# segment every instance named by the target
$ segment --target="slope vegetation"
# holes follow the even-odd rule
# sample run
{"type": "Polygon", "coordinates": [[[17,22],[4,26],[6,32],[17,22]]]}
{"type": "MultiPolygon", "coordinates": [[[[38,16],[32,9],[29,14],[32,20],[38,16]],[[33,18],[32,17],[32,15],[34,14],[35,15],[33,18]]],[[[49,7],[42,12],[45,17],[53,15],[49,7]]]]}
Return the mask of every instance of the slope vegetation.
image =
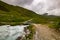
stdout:
{"type": "Polygon", "coordinates": [[[0,24],[20,24],[20,23],[28,20],[38,16],[35,12],[31,11],[21,7],[10,5],[1,1],[0,2],[0,24]]]}

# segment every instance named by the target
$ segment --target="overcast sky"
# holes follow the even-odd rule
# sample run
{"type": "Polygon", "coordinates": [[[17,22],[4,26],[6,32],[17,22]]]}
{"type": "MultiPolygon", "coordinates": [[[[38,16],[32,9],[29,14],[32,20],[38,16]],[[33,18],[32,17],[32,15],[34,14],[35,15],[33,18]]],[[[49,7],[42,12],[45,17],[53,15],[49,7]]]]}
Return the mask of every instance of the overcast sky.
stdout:
{"type": "Polygon", "coordinates": [[[15,5],[17,5],[27,8],[36,12],[39,14],[42,14],[47,12],[47,13],[55,15],[60,15],[59,12],[60,14],[60,0],[1,0],[3,1],[10,4],[15,5]]]}

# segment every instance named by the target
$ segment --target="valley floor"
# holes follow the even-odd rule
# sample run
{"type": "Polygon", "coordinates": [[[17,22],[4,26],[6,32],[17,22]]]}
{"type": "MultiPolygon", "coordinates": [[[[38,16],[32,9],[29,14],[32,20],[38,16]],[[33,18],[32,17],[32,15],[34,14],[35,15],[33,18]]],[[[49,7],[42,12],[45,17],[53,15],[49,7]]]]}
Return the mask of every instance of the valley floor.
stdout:
{"type": "Polygon", "coordinates": [[[36,29],[36,33],[33,38],[33,40],[60,40],[60,33],[55,32],[52,28],[51,30],[47,25],[38,24],[34,24],[34,25],[36,29]]]}

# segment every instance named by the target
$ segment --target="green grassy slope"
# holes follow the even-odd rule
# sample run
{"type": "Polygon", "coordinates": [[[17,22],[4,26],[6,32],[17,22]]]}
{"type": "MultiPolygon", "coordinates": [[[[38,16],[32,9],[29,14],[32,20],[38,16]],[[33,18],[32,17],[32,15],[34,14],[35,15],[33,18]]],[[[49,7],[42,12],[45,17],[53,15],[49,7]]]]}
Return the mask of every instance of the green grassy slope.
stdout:
{"type": "Polygon", "coordinates": [[[25,9],[21,7],[10,5],[5,3],[1,1],[0,2],[0,24],[12,24],[17,23],[18,24],[25,21],[33,18],[38,16],[35,12],[25,9]]]}

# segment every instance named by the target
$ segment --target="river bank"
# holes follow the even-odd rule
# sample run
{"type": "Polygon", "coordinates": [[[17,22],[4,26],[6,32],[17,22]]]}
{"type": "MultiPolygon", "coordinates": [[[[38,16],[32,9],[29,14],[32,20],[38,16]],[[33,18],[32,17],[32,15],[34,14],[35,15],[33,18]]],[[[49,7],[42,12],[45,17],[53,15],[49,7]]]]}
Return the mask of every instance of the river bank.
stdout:
{"type": "Polygon", "coordinates": [[[36,32],[33,38],[35,38],[32,40],[60,40],[60,32],[56,32],[56,31],[48,27],[48,25],[40,24],[34,24],[34,26],[36,30],[36,32]]]}

